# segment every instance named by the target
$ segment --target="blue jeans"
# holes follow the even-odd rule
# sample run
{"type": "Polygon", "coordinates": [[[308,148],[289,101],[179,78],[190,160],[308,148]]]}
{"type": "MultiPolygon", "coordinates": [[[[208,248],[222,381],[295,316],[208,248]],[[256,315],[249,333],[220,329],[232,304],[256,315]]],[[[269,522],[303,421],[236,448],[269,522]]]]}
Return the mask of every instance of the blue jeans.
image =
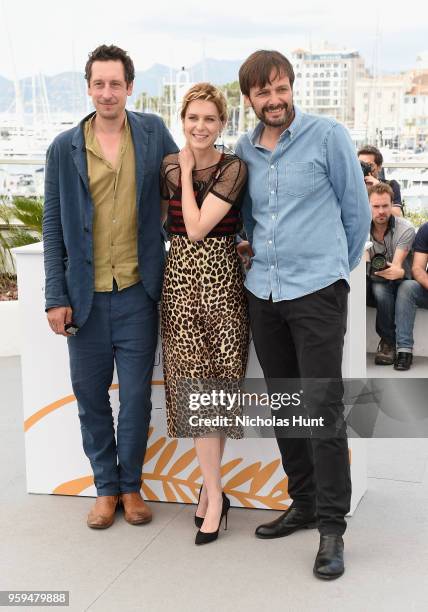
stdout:
{"type": "Polygon", "coordinates": [[[395,307],[398,291],[403,281],[373,281],[369,278],[369,283],[368,290],[370,290],[374,299],[374,304],[376,308],[376,333],[390,345],[395,347],[396,338],[395,325],[395,307]]]}
{"type": "Polygon", "coordinates": [[[158,318],[157,305],[147,294],[141,282],[121,291],[103,292],[94,293],[93,306],[87,321],[74,338],[69,336],[68,341],[72,387],[77,399],[84,451],[91,463],[98,496],[140,491],[142,466],[146,449],[151,410],[151,381],[157,340],[158,318]],[[109,395],[109,390],[113,376],[115,362],[118,376],[120,405],[116,437],[109,395]]]}
{"type": "Polygon", "coordinates": [[[417,281],[411,280],[407,280],[402,283],[399,291],[395,305],[396,337],[397,350],[406,349],[413,349],[414,340],[413,335],[413,331],[417,307],[428,309],[428,290],[424,289],[417,281]]]}

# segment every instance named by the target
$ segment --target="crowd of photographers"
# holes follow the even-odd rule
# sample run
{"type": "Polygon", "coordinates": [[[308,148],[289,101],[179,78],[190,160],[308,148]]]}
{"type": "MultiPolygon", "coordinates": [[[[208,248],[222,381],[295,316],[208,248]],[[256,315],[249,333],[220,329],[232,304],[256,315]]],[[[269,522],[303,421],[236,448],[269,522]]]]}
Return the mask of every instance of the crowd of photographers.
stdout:
{"type": "Polygon", "coordinates": [[[412,224],[403,217],[403,204],[399,185],[396,180],[387,181],[384,176],[382,165],[384,160],[379,150],[373,146],[365,146],[359,150],[358,154],[367,187],[372,214],[370,234],[371,248],[366,251],[367,271],[367,305],[376,307],[376,332],[381,337],[375,357],[376,365],[393,365],[395,369],[401,371],[408,370],[412,365],[414,340],[413,331],[417,307],[428,309],[428,222],[423,224],[416,233],[412,224]]]}

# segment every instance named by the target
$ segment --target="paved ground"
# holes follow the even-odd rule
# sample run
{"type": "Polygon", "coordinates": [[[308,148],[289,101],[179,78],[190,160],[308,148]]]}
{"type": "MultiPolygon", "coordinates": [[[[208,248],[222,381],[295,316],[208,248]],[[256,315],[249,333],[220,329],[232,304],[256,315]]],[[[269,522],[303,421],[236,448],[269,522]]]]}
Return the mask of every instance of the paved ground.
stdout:
{"type": "MultiPolygon", "coordinates": [[[[426,611],[428,598],[428,440],[369,440],[369,487],[353,518],[349,519],[346,537],[346,573],[341,579],[328,584],[312,577],[312,566],[318,543],[317,531],[308,531],[277,540],[260,541],[252,535],[256,525],[277,515],[268,511],[231,509],[228,528],[213,545],[200,548],[194,545],[193,506],[153,503],[155,518],[150,525],[134,528],[120,519],[106,532],[90,531],[84,524],[92,499],[29,494],[25,493],[25,476],[20,383],[20,363],[18,358],[1,358],[0,363],[0,505],[0,589],[64,589],[70,591],[70,611],[120,612],[141,610],[145,612],[194,611],[347,611],[426,611]]],[[[428,372],[428,360],[418,360],[411,372],[421,377],[428,372]]]]}

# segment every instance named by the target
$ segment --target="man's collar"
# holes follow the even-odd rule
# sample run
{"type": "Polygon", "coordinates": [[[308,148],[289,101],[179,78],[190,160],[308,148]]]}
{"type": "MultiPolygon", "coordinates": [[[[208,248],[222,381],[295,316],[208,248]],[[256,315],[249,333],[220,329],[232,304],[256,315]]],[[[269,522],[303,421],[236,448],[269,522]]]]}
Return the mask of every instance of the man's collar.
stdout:
{"type": "Polygon", "coordinates": [[[249,138],[251,142],[254,146],[256,146],[260,144],[260,139],[262,132],[264,128],[264,124],[260,121],[256,126],[253,131],[249,134],[249,138]]]}
{"type": "MultiPolygon", "coordinates": [[[[81,126],[85,125],[87,122],[91,124],[93,124],[97,114],[96,111],[92,111],[92,112],[83,118],[80,123],[81,126]]],[[[124,127],[127,128],[128,124],[128,112],[126,108],[125,111],[125,118],[124,127]]]]}
{"type": "Polygon", "coordinates": [[[287,131],[288,132],[289,132],[291,138],[293,138],[296,134],[301,123],[303,118],[303,112],[295,105],[293,106],[294,110],[294,118],[292,122],[289,127],[285,130],[281,136],[281,139],[287,131]]]}
{"type": "MultiPolygon", "coordinates": [[[[293,106],[294,112],[294,116],[293,120],[289,126],[284,130],[280,136],[279,140],[280,142],[284,138],[286,134],[289,134],[291,139],[295,136],[299,128],[303,118],[304,113],[295,105],[293,106]]],[[[249,136],[251,143],[255,146],[259,145],[260,138],[265,125],[261,120],[256,126],[253,131],[249,136]]]]}

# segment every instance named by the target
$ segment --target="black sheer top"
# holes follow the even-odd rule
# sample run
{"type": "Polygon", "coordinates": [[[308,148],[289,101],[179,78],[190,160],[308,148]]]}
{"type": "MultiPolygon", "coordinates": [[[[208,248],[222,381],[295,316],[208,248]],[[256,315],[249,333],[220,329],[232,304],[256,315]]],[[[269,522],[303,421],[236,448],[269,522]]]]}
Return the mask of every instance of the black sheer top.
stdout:
{"type": "MultiPolygon", "coordinates": [[[[240,209],[243,191],[247,178],[247,169],[245,163],[236,156],[231,154],[222,154],[218,163],[208,168],[193,170],[192,174],[195,197],[199,209],[209,192],[232,206],[225,216],[210,232],[206,237],[215,237],[235,234],[241,228],[240,209]]],[[[166,227],[168,234],[187,235],[182,212],[181,199],[182,194],[180,166],[178,160],[178,154],[169,154],[162,162],[160,179],[161,185],[161,196],[163,200],[169,201],[168,214],[166,227]]]]}

